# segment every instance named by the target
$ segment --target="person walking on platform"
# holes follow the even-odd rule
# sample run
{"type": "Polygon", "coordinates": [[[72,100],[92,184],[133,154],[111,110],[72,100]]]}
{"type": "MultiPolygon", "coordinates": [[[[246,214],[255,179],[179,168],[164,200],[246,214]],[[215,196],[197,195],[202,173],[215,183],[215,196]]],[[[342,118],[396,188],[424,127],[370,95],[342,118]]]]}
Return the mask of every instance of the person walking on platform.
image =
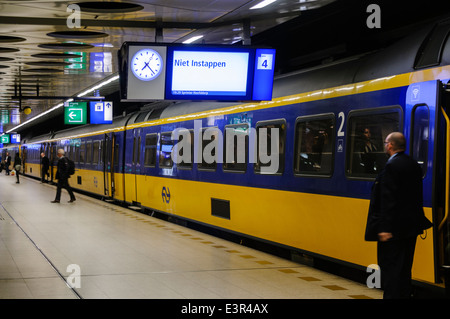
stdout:
{"type": "Polygon", "coordinates": [[[10,171],[9,167],[11,163],[11,155],[10,157],[9,152],[6,152],[5,161],[4,160],[5,165],[5,169],[6,173],[5,173],[6,175],[10,175],[10,171]]]}
{"type": "Polygon", "coordinates": [[[76,199],[72,190],[69,184],[68,180],[70,176],[69,173],[69,163],[67,159],[64,155],[65,153],[63,149],[58,149],[57,154],[58,159],[57,168],[56,179],[58,179],[57,187],[57,191],[56,195],[55,200],[51,201],[51,203],[59,203],[61,195],[62,188],[65,188],[68,192],[70,196],[69,204],[70,203],[74,202],[76,199]]]}
{"type": "Polygon", "coordinates": [[[17,179],[16,183],[20,183],[19,178],[19,174],[21,170],[21,159],[18,152],[15,155],[14,164],[15,174],[17,179]]]}
{"type": "Polygon", "coordinates": [[[50,165],[48,157],[47,156],[46,157],[44,152],[42,152],[41,155],[41,160],[42,158],[41,165],[42,163],[41,174],[41,183],[47,182],[47,178],[50,176],[48,171],[50,165]]]}
{"type": "Polygon", "coordinates": [[[393,132],[386,137],[384,144],[386,154],[390,156],[384,168],[378,175],[373,186],[370,202],[365,235],[365,241],[377,241],[377,252],[381,278],[381,287],[384,291],[383,299],[406,299],[411,297],[411,274],[417,236],[433,225],[424,215],[423,204],[422,170],[419,164],[412,158],[405,154],[406,140],[403,134],[399,132],[393,132]]]}

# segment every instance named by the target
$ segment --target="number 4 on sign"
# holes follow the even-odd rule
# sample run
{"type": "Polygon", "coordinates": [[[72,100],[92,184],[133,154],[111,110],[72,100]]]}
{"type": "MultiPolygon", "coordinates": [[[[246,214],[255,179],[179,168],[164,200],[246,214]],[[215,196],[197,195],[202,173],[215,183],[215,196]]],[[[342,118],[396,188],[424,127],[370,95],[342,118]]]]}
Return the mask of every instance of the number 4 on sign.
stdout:
{"type": "Polygon", "coordinates": [[[261,55],[258,59],[257,69],[270,70],[272,70],[273,60],[273,55],[271,54],[261,54],[261,55]]]}

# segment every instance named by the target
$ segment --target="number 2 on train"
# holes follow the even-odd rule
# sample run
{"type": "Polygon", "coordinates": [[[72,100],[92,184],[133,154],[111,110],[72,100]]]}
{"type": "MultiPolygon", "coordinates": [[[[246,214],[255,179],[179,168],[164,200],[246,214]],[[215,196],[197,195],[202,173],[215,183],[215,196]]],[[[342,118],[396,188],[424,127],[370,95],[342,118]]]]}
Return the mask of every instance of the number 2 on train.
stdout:
{"type": "Polygon", "coordinates": [[[344,128],[345,116],[344,112],[340,112],[337,117],[341,119],[341,121],[337,134],[338,137],[345,136],[345,134],[343,128],[344,128]]]}

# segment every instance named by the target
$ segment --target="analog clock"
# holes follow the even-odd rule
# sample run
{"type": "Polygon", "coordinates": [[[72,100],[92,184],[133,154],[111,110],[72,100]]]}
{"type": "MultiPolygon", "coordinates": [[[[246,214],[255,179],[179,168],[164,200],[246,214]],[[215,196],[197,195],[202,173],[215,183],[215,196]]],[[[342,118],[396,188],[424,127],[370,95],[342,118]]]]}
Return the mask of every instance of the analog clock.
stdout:
{"type": "Polygon", "coordinates": [[[157,78],[161,71],[163,66],[163,62],[161,56],[155,51],[151,49],[142,49],[137,52],[133,57],[131,61],[131,69],[134,75],[139,79],[145,81],[149,81],[157,78]]]}

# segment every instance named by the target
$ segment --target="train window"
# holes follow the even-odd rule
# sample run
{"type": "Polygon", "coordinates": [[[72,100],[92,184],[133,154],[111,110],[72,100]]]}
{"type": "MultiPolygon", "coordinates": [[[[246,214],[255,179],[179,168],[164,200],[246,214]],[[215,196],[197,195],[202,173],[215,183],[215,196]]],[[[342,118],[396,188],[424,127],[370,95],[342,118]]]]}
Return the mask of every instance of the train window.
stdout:
{"type": "Polygon", "coordinates": [[[254,166],[255,173],[261,173],[261,167],[262,169],[262,173],[271,174],[282,174],[284,170],[285,144],[286,126],[286,122],[283,118],[278,120],[264,121],[256,123],[257,136],[256,145],[256,152],[257,160],[254,166]],[[278,154],[273,153],[272,147],[276,146],[278,143],[278,154]],[[260,150],[260,143],[265,143],[266,150],[262,149],[260,150]],[[262,137],[266,140],[261,140],[262,137]],[[275,155],[277,159],[275,162],[275,155]]]}
{"type": "Polygon", "coordinates": [[[172,158],[171,156],[171,152],[174,144],[171,138],[171,132],[167,133],[161,133],[160,143],[159,158],[159,167],[162,168],[172,168],[173,164],[172,158]]]}
{"type": "Polygon", "coordinates": [[[366,178],[370,179],[375,178],[378,173],[384,166],[388,158],[384,151],[384,140],[388,134],[394,131],[399,131],[399,113],[397,109],[392,109],[389,111],[384,110],[380,111],[378,110],[366,112],[362,111],[350,112],[347,127],[348,135],[347,133],[346,160],[346,168],[347,176],[352,177],[366,178]]]}
{"type": "Polygon", "coordinates": [[[74,146],[75,148],[75,163],[79,163],[80,161],[80,145],[79,143],[74,146]]]}
{"type": "Polygon", "coordinates": [[[93,144],[93,155],[92,164],[98,164],[99,160],[99,150],[100,142],[98,141],[94,141],[93,144]]]}
{"type": "Polygon", "coordinates": [[[309,117],[301,117],[297,118],[295,129],[294,170],[295,174],[307,176],[308,175],[331,176],[333,171],[334,131],[334,126],[335,118],[334,114],[326,114],[309,117]]]}
{"type": "Polygon", "coordinates": [[[414,107],[412,115],[411,150],[410,152],[412,157],[421,165],[424,177],[425,176],[427,167],[428,141],[429,143],[429,110],[427,105],[418,105],[414,107]]]}
{"type": "Polygon", "coordinates": [[[234,124],[225,126],[224,143],[224,153],[223,170],[238,171],[245,172],[247,167],[248,157],[249,132],[249,128],[248,124],[234,124]]]}
{"type": "Polygon", "coordinates": [[[102,140],[100,141],[99,150],[99,163],[102,164],[103,164],[104,158],[104,150],[106,151],[105,147],[104,146],[104,140],[102,140]]]}
{"type": "Polygon", "coordinates": [[[147,167],[155,167],[156,165],[156,158],[157,140],[157,136],[156,132],[151,134],[147,134],[145,138],[145,144],[144,161],[144,165],[147,167]]]}
{"type": "Polygon", "coordinates": [[[79,159],[80,163],[84,164],[86,159],[86,155],[85,157],[86,152],[85,145],[86,145],[84,141],[80,143],[80,155],[79,159]]]}
{"type": "Polygon", "coordinates": [[[86,164],[91,164],[92,162],[92,142],[86,142],[86,164]]]}

